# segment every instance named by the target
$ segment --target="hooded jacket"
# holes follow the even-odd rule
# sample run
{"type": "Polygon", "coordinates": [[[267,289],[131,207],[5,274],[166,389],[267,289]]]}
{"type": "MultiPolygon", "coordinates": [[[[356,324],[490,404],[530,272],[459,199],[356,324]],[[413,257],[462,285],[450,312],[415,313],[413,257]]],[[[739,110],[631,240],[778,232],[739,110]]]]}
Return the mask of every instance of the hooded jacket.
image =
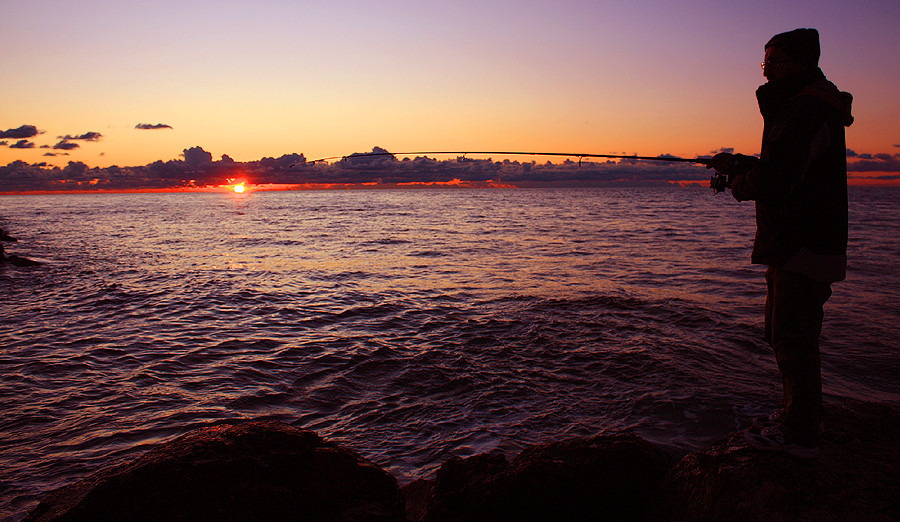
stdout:
{"type": "Polygon", "coordinates": [[[740,201],[753,199],[756,203],[757,230],[752,256],[752,263],[797,271],[822,282],[829,283],[845,279],[848,230],[848,213],[845,126],[852,124],[851,106],[852,95],[839,91],[817,67],[788,78],[770,81],[758,88],[756,93],[764,123],[761,154],[746,174],[738,176],[732,181],[732,195],[740,201]]]}

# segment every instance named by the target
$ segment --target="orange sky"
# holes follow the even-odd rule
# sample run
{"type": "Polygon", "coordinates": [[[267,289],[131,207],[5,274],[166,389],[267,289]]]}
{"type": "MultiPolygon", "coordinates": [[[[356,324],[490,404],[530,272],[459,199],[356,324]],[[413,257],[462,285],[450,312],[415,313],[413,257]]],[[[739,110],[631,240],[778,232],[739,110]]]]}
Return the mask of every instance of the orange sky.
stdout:
{"type": "Polygon", "coordinates": [[[817,27],[822,35],[822,69],[842,89],[854,93],[856,122],[848,131],[848,147],[862,154],[900,153],[900,30],[900,3],[889,1],[858,3],[832,1],[764,2],[748,7],[702,2],[563,2],[461,1],[439,5],[398,1],[222,2],[212,4],[190,0],[142,3],[90,1],[3,2],[0,6],[0,45],[3,49],[0,132],[32,124],[42,133],[30,139],[31,148],[14,148],[19,139],[0,139],[0,166],[16,160],[62,166],[78,160],[92,167],[132,166],[177,159],[185,148],[201,146],[217,160],[225,153],[239,162],[302,152],[309,159],[371,150],[375,145],[391,150],[526,150],[694,156],[727,147],[749,154],[758,152],[761,123],[753,93],[763,79],[759,66],[765,42],[776,33],[799,27],[817,27]],[[165,125],[153,131],[134,128],[140,123],[165,125]],[[96,141],[70,139],[89,133],[101,135],[96,141]],[[70,150],[50,148],[65,142],[78,146],[70,150]]]}

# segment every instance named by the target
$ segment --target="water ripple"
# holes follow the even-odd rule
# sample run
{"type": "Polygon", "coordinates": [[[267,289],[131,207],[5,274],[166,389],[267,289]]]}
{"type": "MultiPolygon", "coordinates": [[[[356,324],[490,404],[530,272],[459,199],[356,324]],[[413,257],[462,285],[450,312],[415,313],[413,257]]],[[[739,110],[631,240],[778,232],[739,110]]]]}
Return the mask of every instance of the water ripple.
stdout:
{"type": "MultiPolygon", "coordinates": [[[[7,319],[0,324],[0,465],[6,473],[0,495],[0,518],[21,516],[43,493],[109,463],[127,460],[159,441],[217,420],[263,416],[310,429],[360,452],[405,481],[431,474],[445,459],[497,449],[512,454],[527,445],[566,436],[589,436],[604,428],[630,428],[678,453],[732,430],[743,417],[774,405],[774,360],[761,338],[760,312],[764,293],[760,270],[748,265],[753,209],[694,189],[664,190],[369,191],[254,194],[240,203],[212,194],[5,197],[3,224],[48,263],[37,272],[0,268],[0,297],[7,319]]],[[[823,336],[823,371],[831,395],[898,401],[893,337],[900,320],[900,295],[895,258],[900,246],[895,214],[900,207],[900,192],[853,192],[851,279],[836,286],[823,336]]]]}

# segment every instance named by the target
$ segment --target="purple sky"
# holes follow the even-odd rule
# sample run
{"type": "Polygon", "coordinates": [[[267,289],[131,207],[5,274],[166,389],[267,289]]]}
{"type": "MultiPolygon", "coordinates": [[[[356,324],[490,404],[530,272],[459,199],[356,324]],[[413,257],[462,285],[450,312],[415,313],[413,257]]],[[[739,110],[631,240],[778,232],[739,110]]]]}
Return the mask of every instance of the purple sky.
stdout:
{"type": "Polygon", "coordinates": [[[376,145],[392,150],[529,150],[693,156],[730,146],[749,155],[758,152],[761,123],[753,92],[764,80],[759,67],[765,42],[774,34],[800,27],[816,27],[821,35],[823,71],[842,89],[854,93],[856,122],[848,131],[848,146],[858,152],[896,154],[900,143],[900,1],[703,2],[495,1],[414,2],[410,1],[179,1],[131,2],[90,0],[79,2],[13,0],[0,3],[0,76],[0,134],[33,125],[40,133],[26,138],[0,137],[0,166],[16,160],[62,166],[73,160],[100,167],[144,165],[153,161],[177,159],[184,149],[200,145],[217,159],[225,153],[239,162],[298,152],[311,159],[369,150],[376,145]]]}

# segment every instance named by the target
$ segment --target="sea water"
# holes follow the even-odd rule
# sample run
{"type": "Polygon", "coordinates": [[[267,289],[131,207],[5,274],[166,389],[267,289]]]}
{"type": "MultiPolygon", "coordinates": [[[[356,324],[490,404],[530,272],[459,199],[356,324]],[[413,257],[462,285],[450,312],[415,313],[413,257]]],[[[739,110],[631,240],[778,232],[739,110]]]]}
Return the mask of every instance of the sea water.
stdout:
{"type": "MultiPolygon", "coordinates": [[[[748,417],[778,407],[780,386],[773,355],[762,339],[763,269],[748,262],[755,227],[752,206],[699,188],[663,188],[304,191],[292,192],[0,196],[0,226],[19,239],[7,252],[43,261],[39,267],[0,267],[0,517],[20,518],[47,492],[107,465],[133,459],[156,443],[223,419],[270,417],[312,431],[356,451],[405,482],[430,475],[449,458],[497,450],[512,456],[528,445],[626,428],[680,455],[741,427],[748,417]]],[[[899,404],[897,349],[900,320],[900,189],[852,189],[848,280],[834,285],[822,336],[825,399],[855,398],[899,404]]]]}

